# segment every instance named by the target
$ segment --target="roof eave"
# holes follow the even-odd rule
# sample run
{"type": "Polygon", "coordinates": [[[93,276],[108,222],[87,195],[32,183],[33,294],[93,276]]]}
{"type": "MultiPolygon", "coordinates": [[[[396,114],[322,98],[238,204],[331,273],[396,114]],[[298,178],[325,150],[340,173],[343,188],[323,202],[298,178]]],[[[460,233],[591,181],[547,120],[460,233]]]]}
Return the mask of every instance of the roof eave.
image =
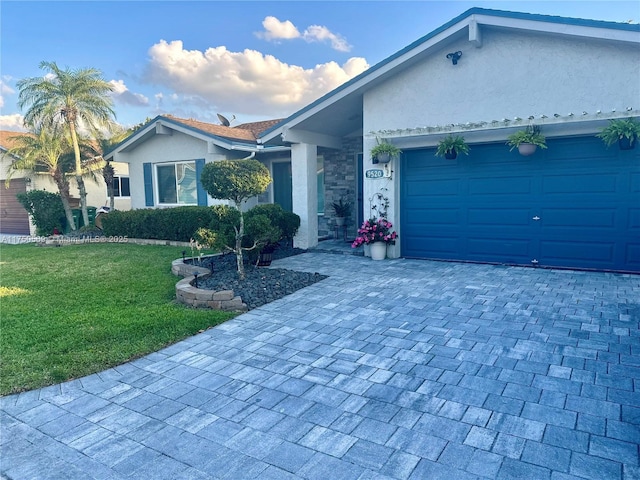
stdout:
{"type": "Polygon", "coordinates": [[[347,96],[366,89],[373,82],[397,67],[433,48],[453,35],[469,27],[472,23],[488,26],[511,28],[517,30],[569,35],[573,36],[640,44],[640,25],[541,15],[485,9],[476,7],[468,10],[424,36],[313,102],[261,134],[258,138],[258,143],[266,143],[279,137],[286,129],[290,129],[321,110],[347,96]]]}
{"type": "Polygon", "coordinates": [[[114,155],[134,146],[137,142],[144,141],[144,137],[151,133],[152,130],[160,128],[164,126],[207,142],[211,142],[227,150],[257,151],[257,143],[245,142],[239,142],[229,138],[213,134],[182,123],[165,116],[158,116],[152,120],[146,125],[135,132],[117,145],[103,156],[107,159],[113,158],[114,155]]]}

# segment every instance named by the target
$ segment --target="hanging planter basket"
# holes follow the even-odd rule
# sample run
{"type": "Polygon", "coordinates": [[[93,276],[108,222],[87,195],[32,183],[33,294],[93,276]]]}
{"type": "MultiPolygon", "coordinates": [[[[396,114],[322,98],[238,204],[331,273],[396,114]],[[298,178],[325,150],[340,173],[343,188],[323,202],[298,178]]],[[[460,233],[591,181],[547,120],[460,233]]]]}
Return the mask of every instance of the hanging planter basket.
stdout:
{"type": "Polygon", "coordinates": [[[620,150],[631,150],[635,148],[635,145],[640,134],[640,122],[633,118],[626,118],[624,119],[620,119],[610,120],[609,125],[596,135],[599,138],[609,147],[617,143],[620,150]]]}
{"type": "Polygon", "coordinates": [[[438,143],[435,155],[450,160],[456,159],[459,153],[467,155],[469,154],[470,148],[462,136],[456,136],[448,135],[438,143]]]}
{"type": "Polygon", "coordinates": [[[523,143],[518,146],[518,150],[521,156],[529,156],[533,155],[536,151],[538,147],[534,144],[527,143],[523,143]]]}
{"type": "Polygon", "coordinates": [[[387,153],[381,153],[376,156],[376,159],[379,164],[380,163],[384,164],[389,163],[391,159],[391,155],[387,153]]]}

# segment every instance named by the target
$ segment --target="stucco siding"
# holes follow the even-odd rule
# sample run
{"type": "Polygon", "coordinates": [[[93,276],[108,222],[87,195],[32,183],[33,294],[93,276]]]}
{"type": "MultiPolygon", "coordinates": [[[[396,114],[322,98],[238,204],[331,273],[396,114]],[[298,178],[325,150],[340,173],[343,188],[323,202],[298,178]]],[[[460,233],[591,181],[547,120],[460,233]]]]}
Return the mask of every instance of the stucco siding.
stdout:
{"type": "Polygon", "coordinates": [[[487,29],[483,29],[483,43],[480,49],[465,40],[459,40],[443,48],[416,65],[402,72],[367,93],[364,98],[364,132],[401,128],[496,120],[507,118],[573,113],[607,111],[616,108],[620,111],[629,106],[636,107],[640,96],[640,51],[637,47],[596,41],[576,40],[541,34],[526,34],[487,29]],[[446,57],[446,53],[462,50],[462,57],[455,66],[446,57]]]}
{"type": "Polygon", "coordinates": [[[207,142],[173,130],[173,135],[156,135],[152,138],[139,144],[136,148],[129,152],[122,152],[117,155],[117,161],[128,162],[131,188],[131,208],[135,209],[146,208],[145,201],[143,163],[155,163],[172,162],[205,158],[206,162],[217,158],[224,158],[224,154],[207,154],[207,142]]]}

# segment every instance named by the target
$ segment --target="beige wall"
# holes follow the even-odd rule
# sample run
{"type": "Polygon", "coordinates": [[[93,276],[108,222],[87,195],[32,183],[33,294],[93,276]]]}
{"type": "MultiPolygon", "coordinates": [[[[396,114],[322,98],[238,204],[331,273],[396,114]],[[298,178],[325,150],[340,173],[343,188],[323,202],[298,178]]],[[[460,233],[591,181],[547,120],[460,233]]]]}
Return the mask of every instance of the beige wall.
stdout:
{"type": "MultiPolygon", "coordinates": [[[[89,206],[99,207],[105,205],[109,205],[106,186],[100,172],[97,172],[96,180],[85,179],[85,183],[87,191],[87,202],[89,206]]],[[[31,178],[31,184],[27,187],[31,190],[45,190],[51,192],[58,192],[57,186],[51,177],[45,174],[35,174],[31,172],[20,171],[13,174],[11,178],[31,178]]],[[[0,155],[0,187],[4,188],[4,183],[7,177],[9,167],[11,163],[10,158],[5,155],[0,155]]],[[[119,210],[127,210],[131,209],[131,199],[128,197],[115,197],[115,208],[119,210]]],[[[129,169],[127,164],[118,162],[113,162],[114,169],[117,176],[129,176],[129,169]]],[[[70,193],[73,198],[79,198],[79,193],[74,178],[70,178],[70,193]]]]}

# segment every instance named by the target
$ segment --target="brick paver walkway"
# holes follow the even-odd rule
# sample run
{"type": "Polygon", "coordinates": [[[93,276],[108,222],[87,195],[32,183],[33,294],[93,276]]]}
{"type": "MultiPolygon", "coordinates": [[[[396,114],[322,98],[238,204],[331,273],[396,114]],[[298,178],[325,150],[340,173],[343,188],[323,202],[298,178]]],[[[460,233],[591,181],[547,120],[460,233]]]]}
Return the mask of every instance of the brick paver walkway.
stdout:
{"type": "Polygon", "coordinates": [[[640,440],[640,276],[402,260],[373,261],[362,257],[310,253],[276,262],[274,266],[315,271],[330,275],[328,279],[135,362],[71,382],[1,399],[1,472],[10,479],[367,479],[510,478],[563,480],[574,479],[640,479],[638,447],[640,440]]]}

